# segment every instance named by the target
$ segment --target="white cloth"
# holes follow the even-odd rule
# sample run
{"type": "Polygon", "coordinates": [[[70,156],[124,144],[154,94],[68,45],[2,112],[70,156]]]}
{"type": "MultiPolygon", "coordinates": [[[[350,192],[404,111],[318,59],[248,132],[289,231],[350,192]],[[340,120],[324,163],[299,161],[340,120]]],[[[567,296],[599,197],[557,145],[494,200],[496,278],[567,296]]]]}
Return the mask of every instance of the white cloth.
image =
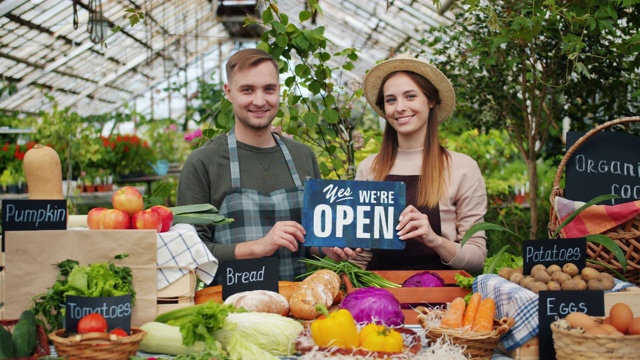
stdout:
{"type": "Polygon", "coordinates": [[[189,224],[176,224],[168,231],[163,233],[159,233],[157,239],[157,262],[158,266],[157,285],[158,291],[179,279],[190,271],[195,269],[196,274],[199,279],[208,284],[213,280],[218,268],[218,261],[211,253],[204,243],[199,237],[194,227],[189,224]]]}

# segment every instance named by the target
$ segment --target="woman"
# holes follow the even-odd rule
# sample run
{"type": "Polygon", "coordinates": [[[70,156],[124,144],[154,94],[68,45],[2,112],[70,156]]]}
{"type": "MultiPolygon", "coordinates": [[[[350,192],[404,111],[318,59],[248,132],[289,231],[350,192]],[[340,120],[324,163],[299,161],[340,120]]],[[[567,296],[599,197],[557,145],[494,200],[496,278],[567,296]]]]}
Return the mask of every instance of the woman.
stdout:
{"type": "Polygon", "coordinates": [[[485,184],[477,162],[466,155],[447,150],[439,144],[438,125],[451,116],[455,106],[455,92],[447,77],[432,65],[408,55],[400,55],[395,58],[379,63],[368,72],[364,80],[364,91],[367,101],[375,111],[387,120],[380,152],[369,156],[360,163],[356,175],[356,180],[403,181],[407,186],[407,206],[400,215],[400,220],[396,229],[401,240],[407,241],[405,250],[391,250],[371,249],[360,255],[355,262],[370,269],[462,269],[472,273],[481,272],[486,256],[486,240],[484,232],[477,232],[461,248],[460,241],[464,234],[472,225],[483,221],[487,203],[485,184]]]}

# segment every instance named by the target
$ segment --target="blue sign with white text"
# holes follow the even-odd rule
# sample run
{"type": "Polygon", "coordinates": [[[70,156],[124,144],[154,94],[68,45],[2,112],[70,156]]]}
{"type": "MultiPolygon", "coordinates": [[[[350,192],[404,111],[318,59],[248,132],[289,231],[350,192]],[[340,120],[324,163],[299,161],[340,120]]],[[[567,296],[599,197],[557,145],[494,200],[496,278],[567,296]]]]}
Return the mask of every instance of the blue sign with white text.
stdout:
{"type": "Polygon", "coordinates": [[[399,221],[400,214],[406,206],[406,185],[402,182],[364,181],[352,180],[332,180],[310,179],[305,182],[303,213],[302,224],[306,231],[304,246],[365,248],[370,249],[404,249],[406,243],[398,238],[395,228],[399,221]]]}

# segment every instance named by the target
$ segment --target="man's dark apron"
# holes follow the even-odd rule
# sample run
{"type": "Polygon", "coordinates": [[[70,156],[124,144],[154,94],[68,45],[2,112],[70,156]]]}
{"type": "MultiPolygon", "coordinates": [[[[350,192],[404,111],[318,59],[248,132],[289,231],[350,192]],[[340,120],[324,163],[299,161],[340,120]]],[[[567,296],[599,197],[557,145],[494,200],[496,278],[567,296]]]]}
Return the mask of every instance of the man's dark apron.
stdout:
{"type": "MultiPolygon", "coordinates": [[[[302,212],[304,188],[287,147],[277,135],[273,135],[285,158],[295,185],[293,188],[283,189],[266,194],[250,189],[241,189],[240,170],[238,156],[237,141],[233,128],[228,136],[231,175],[232,187],[224,199],[219,210],[219,214],[235,219],[233,223],[216,226],[215,231],[215,241],[224,244],[233,244],[258,239],[266,235],[276,222],[290,220],[302,223],[302,212]]],[[[280,280],[294,281],[296,276],[304,273],[305,265],[299,261],[305,256],[305,248],[301,245],[295,253],[285,248],[281,248],[271,256],[279,258],[279,276],[280,280]]]]}

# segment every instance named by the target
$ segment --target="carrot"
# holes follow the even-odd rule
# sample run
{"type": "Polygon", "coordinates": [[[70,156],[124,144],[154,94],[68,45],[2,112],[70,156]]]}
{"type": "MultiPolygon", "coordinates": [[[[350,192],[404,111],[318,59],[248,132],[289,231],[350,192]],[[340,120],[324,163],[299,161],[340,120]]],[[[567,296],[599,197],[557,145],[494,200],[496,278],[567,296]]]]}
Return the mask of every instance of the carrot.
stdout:
{"type": "Polygon", "coordinates": [[[472,326],[472,330],[480,332],[483,331],[491,331],[493,328],[493,323],[496,311],[495,306],[495,301],[491,298],[486,298],[481,301],[479,306],[472,326]]]}
{"type": "Polygon", "coordinates": [[[449,328],[461,328],[462,326],[463,317],[466,305],[466,303],[463,298],[457,297],[450,303],[441,320],[441,326],[449,328]]]}
{"type": "Polygon", "coordinates": [[[465,311],[463,319],[463,328],[464,326],[467,332],[472,330],[471,326],[472,326],[479,306],[482,299],[481,294],[476,292],[471,297],[465,311]]]}

